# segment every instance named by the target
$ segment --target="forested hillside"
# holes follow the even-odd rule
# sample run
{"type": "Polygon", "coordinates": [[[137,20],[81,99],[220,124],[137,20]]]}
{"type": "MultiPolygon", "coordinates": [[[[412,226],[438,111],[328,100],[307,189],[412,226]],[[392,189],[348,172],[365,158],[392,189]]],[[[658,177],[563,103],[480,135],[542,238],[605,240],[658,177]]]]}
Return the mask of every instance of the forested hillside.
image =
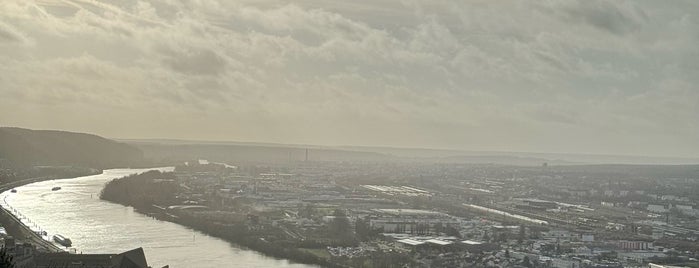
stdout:
{"type": "Polygon", "coordinates": [[[0,164],[21,167],[47,165],[66,165],[99,168],[125,167],[139,164],[143,162],[143,153],[137,148],[98,136],[89,134],[47,130],[34,130],[18,128],[0,127],[0,164]]]}

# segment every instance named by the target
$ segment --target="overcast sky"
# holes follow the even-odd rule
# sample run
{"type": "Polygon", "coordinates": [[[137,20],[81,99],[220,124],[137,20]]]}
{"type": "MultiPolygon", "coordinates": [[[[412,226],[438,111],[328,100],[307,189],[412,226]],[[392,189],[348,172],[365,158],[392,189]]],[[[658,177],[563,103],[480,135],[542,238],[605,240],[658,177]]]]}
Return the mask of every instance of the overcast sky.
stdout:
{"type": "Polygon", "coordinates": [[[113,1],[3,0],[0,4],[0,124],[41,129],[58,129],[93,133],[114,138],[164,138],[299,143],[329,145],[372,145],[480,150],[622,154],[699,157],[699,0],[572,1],[411,0],[293,1],[261,0],[185,0],[113,1]]]}

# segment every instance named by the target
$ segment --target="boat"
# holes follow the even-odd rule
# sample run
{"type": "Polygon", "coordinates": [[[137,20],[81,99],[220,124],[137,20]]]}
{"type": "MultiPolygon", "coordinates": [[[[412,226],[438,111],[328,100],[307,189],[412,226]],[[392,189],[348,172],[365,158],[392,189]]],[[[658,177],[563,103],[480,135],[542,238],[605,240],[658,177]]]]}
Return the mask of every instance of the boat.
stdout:
{"type": "Polygon", "coordinates": [[[16,189],[12,189],[11,192],[12,193],[17,193],[17,190],[16,189]]]}
{"type": "Polygon", "coordinates": [[[60,187],[56,186],[58,187],[54,187],[53,186],[52,191],[57,191],[61,189],[61,187],[60,187]]]}
{"type": "Polygon", "coordinates": [[[66,247],[68,247],[72,246],[72,242],[70,239],[63,236],[59,234],[57,234],[53,236],[53,240],[58,243],[66,247]]]}

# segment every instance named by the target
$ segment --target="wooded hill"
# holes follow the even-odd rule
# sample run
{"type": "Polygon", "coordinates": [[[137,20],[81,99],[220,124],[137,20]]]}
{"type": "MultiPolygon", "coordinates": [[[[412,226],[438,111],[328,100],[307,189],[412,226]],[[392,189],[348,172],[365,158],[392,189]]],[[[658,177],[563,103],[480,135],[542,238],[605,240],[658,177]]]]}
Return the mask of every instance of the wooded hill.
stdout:
{"type": "Polygon", "coordinates": [[[7,127],[0,127],[0,164],[18,167],[39,166],[55,166],[60,165],[79,166],[103,169],[103,168],[126,167],[137,165],[143,162],[143,153],[135,147],[98,136],[90,134],[48,130],[35,130],[7,127]]]}

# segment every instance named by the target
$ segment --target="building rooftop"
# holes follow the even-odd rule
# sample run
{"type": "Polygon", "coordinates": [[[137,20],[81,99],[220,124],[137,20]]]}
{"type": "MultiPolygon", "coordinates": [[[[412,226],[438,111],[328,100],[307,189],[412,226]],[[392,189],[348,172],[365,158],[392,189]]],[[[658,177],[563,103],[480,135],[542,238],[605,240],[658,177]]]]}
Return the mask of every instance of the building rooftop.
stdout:
{"type": "Polygon", "coordinates": [[[385,214],[396,216],[449,216],[441,212],[425,210],[411,209],[373,209],[373,211],[385,214]]]}
{"type": "Polygon", "coordinates": [[[403,244],[405,244],[413,246],[421,245],[425,243],[425,242],[415,240],[411,239],[401,239],[396,241],[403,244]]]}
{"type": "Polygon", "coordinates": [[[430,239],[425,241],[427,243],[429,243],[437,245],[444,246],[452,244],[453,242],[441,240],[435,239],[430,239]]]}

